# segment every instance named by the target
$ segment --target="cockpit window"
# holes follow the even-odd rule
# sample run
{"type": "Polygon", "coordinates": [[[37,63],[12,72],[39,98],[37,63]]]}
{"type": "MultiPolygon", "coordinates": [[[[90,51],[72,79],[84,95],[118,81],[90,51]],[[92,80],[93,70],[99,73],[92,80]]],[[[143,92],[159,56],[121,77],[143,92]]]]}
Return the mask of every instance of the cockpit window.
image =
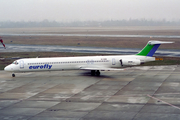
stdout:
{"type": "Polygon", "coordinates": [[[18,62],[16,61],[15,60],[12,64],[18,65],[18,62]]]}

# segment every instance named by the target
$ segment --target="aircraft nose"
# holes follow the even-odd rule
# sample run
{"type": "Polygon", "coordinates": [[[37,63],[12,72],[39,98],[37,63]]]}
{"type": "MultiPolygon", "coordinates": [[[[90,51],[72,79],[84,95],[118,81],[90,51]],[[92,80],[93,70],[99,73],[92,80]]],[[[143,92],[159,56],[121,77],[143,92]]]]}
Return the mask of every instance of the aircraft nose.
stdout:
{"type": "Polygon", "coordinates": [[[9,66],[7,66],[3,69],[6,71],[12,71],[11,67],[9,66]]]}

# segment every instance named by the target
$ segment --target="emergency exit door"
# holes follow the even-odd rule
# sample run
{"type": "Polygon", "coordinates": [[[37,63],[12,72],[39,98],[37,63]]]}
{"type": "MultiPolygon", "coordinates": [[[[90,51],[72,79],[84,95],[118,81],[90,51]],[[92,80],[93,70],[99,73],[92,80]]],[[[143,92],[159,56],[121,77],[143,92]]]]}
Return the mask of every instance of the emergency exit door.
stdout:
{"type": "Polygon", "coordinates": [[[116,65],[116,61],[115,58],[112,58],[112,65],[116,65]]]}

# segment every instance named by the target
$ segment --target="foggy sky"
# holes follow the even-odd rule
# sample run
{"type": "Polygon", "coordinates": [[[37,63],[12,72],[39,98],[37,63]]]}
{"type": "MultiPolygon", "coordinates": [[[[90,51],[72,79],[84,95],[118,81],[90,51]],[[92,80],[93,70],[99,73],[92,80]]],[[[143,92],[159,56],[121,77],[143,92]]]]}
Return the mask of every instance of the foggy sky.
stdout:
{"type": "Polygon", "coordinates": [[[118,20],[127,19],[125,20],[132,19],[140,19],[144,18],[147,19],[160,20],[164,19],[172,21],[175,20],[179,20],[180,18],[180,0],[0,0],[0,21],[8,21],[6,20],[15,21],[41,21],[45,19],[47,19],[51,21],[53,20],[61,22],[77,21],[96,20],[100,21],[103,20],[118,20]]]}

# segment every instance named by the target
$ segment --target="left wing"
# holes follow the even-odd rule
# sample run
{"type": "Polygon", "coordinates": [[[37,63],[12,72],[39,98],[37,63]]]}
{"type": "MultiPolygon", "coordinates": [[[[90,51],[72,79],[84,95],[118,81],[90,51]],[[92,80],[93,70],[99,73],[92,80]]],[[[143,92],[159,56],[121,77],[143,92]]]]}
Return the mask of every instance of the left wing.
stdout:
{"type": "Polygon", "coordinates": [[[124,69],[117,69],[113,68],[99,67],[94,67],[90,66],[92,67],[80,67],[81,70],[98,70],[105,71],[118,70],[126,70],[124,69]]]}

